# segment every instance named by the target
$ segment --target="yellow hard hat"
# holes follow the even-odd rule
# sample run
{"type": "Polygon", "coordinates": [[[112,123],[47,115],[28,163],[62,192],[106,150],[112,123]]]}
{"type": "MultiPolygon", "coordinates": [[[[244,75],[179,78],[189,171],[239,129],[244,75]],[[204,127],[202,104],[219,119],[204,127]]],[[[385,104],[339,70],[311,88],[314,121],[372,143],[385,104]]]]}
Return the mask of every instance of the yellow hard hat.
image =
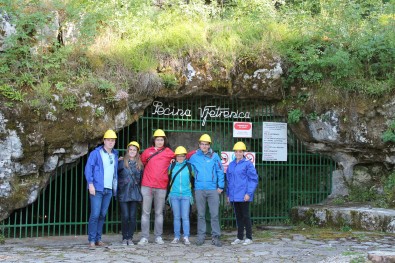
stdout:
{"type": "Polygon", "coordinates": [[[111,130],[107,130],[104,135],[103,138],[104,139],[116,139],[117,137],[116,133],[112,130],[110,129],[111,130]]]}
{"type": "Polygon", "coordinates": [[[153,137],[166,137],[165,133],[162,129],[158,129],[154,132],[153,137]]]}
{"type": "Polygon", "coordinates": [[[234,151],[238,150],[245,151],[246,151],[246,145],[242,142],[239,142],[235,143],[235,144],[233,148],[234,151]]]}
{"type": "Polygon", "coordinates": [[[200,137],[199,142],[201,142],[202,141],[211,143],[211,138],[208,134],[204,134],[200,137]]]}
{"type": "Polygon", "coordinates": [[[175,155],[186,154],[187,154],[187,152],[186,148],[182,146],[178,146],[175,151],[175,155]]]}
{"type": "Polygon", "coordinates": [[[133,146],[137,147],[138,150],[140,150],[140,146],[138,142],[134,141],[131,141],[127,146],[128,149],[129,147],[129,146],[133,145],[133,146]]]}

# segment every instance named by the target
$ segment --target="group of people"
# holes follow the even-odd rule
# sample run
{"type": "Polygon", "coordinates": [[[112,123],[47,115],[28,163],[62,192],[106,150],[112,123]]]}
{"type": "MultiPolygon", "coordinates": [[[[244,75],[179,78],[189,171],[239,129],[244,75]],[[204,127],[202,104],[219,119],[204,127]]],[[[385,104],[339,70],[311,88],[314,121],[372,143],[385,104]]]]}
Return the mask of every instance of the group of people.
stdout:
{"type": "MultiPolygon", "coordinates": [[[[140,144],[134,140],[127,145],[125,156],[118,158],[118,151],[114,149],[117,136],[113,130],[106,131],[103,137],[103,144],[92,151],[89,156],[85,169],[85,175],[88,186],[90,201],[90,214],[88,226],[88,234],[89,248],[93,249],[97,246],[104,246],[102,239],[102,231],[110,201],[112,196],[116,196],[120,204],[121,214],[122,244],[127,245],[135,245],[132,241],[136,226],[137,207],[142,201],[141,224],[141,238],[137,244],[142,245],[148,244],[150,233],[150,218],[152,206],[154,206],[154,228],[155,244],[165,244],[162,238],[163,230],[163,213],[166,200],[170,204],[173,214],[174,238],[171,243],[176,244],[182,242],[186,245],[190,245],[190,221],[189,217],[191,206],[195,201],[197,210],[197,231],[196,246],[204,245],[206,237],[206,208],[208,204],[212,233],[212,244],[218,247],[222,247],[219,217],[220,194],[224,191],[225,183],[225,176],[220,157],[211,148],[211,137],[207,134],[203,134],[199,140],[198,149],[188,153],[184,146],[178,146],[174,152],[170,149],[167,137],[163,130],[159,129],[154,132],[151,141],[151,147],[145,149],[140,156],[140,144]],[[181,240],[181,225],[183,236],[181,240]]],[[[254,192],[258,184],[258,178],[255,168],[251,162],[245,158],[246,145],[242,142],[237,142],[233,147],[235,158],[229,165],[226,174],[227,187],[226,192],[227,200],[232,206],[236,215],[237,229],[237,237],[231,244],[239,244],[248,245],[252,243],[252,228],[249,210],[249,202],[253,201],[254,192]]]]}

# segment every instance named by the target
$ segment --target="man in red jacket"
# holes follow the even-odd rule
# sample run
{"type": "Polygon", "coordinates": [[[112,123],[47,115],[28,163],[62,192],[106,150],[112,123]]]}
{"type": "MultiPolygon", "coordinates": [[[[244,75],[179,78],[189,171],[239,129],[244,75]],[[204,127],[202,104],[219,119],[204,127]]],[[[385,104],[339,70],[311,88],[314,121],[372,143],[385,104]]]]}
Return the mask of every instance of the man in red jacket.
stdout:
{"type": "Polygon", "coordinates": [[[148,243],[150,227],[150,215],[152,206],[152,202],[154,202],[155,216],[154,228],[155,242],[158,244],[163,244],[164,242],[162,238],[163,230],[163,208],[164,208],[168,182],[168,168],[172,159],[174,158],[174,152],[169,147],[166,135],[163,130],[159,129],[154,132],[151,142],[152,146],[146,149],[141,155],[141,159],[145,167],[143,175],[141,191],[143,198],[141,224],[142,233],[140,241],[137,243],[140,245],[144,245],[148,243]]]}

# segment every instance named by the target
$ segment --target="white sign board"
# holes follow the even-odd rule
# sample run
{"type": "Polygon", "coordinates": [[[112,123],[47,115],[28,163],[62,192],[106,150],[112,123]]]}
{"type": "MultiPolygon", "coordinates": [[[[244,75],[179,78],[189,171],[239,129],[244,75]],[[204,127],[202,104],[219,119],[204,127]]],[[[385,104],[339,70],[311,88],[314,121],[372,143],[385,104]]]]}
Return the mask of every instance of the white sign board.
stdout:
{"type": "Polygon", "coordinates": [[[234,122],[233,125],[233,137],[236,138],[252,138],[252,122],[234,122]]]}
{"type": "Polygon", "coordinates": [[[271,122],[263,122],[263,146],[262,153],[263,151],[262,160],[265,161],[287,161],[287,123],[271,122]]]}
{"type": "MultiPolygon", "coordinates": [[[[224,172],[226,173],[227,168],[231,162],[235,159],[235,155],[233,151],[222,151],[221,154],[221,162],[224,168],[224,172]]],[[[244,156],[253,163],[253,164],[255,168],[255,152],[246,152],[245,151],[244,156]]]]}

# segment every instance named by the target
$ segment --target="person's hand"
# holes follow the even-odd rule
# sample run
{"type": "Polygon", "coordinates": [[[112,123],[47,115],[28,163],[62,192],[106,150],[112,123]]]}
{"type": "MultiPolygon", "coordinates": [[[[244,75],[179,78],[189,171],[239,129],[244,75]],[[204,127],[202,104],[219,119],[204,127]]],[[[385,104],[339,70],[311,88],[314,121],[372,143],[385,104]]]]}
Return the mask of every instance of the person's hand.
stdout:
{"type": "Polygon", "coordinates": [[[121,155],[118,160],[119,160],[119,161],[124,159],[123,155],[122,157],[121,155]]]}
{"type": "Polygon", "coordinates": [[[220,195],[223,191],[223,190],[219,188],[217,188],[217,191],[220,195]]]}
{"type": "Polygon", "coordinates": [[[93,184],[89,184],[89,193],[94,196],[95,194],[95,188],[93,184]]]}
{"type": "Polygon", "coordinates": [[[244,198],[244,202],[245,200],[246,202],[250,200],[250,196],[247,194],[245,194],[244,198]]]}
{"type": "Polygon", "coordinates": [[[170,165],[171,164],[175,162],[175,159],[171,159],[170,161],[170,165]]]}

